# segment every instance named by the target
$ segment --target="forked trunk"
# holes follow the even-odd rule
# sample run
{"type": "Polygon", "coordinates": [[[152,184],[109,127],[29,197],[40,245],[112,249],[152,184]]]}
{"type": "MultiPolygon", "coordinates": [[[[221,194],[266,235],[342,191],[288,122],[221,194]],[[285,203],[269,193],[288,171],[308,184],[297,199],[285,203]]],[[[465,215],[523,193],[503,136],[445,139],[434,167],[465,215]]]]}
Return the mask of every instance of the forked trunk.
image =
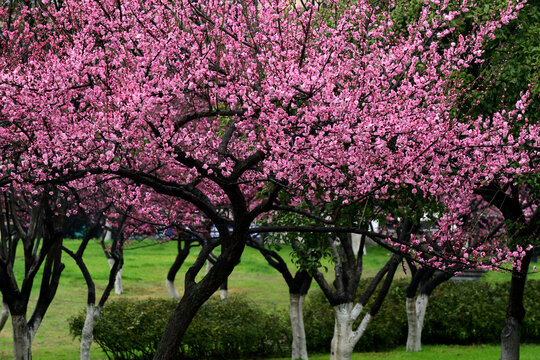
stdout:
{"type": "Polygon", "coordinates": [[[406,302],[406,307],[408,323],[408,334],[406,348],[407,352],[416,352],[421,351],[421,344],[422,332],[429,296],[426,294],[420,294],[416,299],[407,297],[406,302]]]}
{"type": "Polygon", "coordinates": [[[85,321],[82,331],[81,335],[80,360],[90,360],[90,350],[93,340],[93,331],[101,310],[99,306],[95,308],[94,304],[88,304],[87,309],[85,321]]]}
{"type": "Polygon", "coordinates": [[[6,323],[9,316],[9,309],[8,305],[4,302],[3,301],[2,306],[0,313],[0,331],[3,329],[6,323]]]}
{"type": "MultiPolygon", "coordinates": [[[[115,287],[115,294],[119,295],[123,293],[122,276],[122,269],[123,269],[122,265],[121,265],[116,275],[114,287],[115,287]]],[[[111,270],[113,266],[115,261],[113,258],[107,258],[108,262],[111,270]]]]}
{"type": "Polygon", "coordinates": [[[520,325],[519,321],[515,318],[511,316],[507,316],[506,320],[505,325],[501,333],[501,360],[519,360],[520,354],[520,325]]]}
{"type": "Polygon", "coordinates": [[[291,347],[292,353],[291,358],[294,360],[300,359],[307,360],[308,358],[305,333],[303,315],[303,303],[306,295],[294,294],[290,293],[290,317],[292,333],[292,343],[291,347]]]}
{"type": "Polygon", "coordinates": [[[14,356],[14,360],[28,360],[32,359],[31,348],[33,337],[33,331],[28,327],[25,315],[12,315],[13,336],[14,356]]]}
{"type": "Polygon", "coordinates": [[[353,312],[360,312],[354,308],[352,303],[339,304],[341,305],[334,306],[335,324],[334,333],[331,345],[331,349],[330,360],[351,360],[354,347],[365,331],[371,319],[369,312],[365,315],[357,330],[353,330],[353,324],[357,315],[353,314],[353,312]]]}

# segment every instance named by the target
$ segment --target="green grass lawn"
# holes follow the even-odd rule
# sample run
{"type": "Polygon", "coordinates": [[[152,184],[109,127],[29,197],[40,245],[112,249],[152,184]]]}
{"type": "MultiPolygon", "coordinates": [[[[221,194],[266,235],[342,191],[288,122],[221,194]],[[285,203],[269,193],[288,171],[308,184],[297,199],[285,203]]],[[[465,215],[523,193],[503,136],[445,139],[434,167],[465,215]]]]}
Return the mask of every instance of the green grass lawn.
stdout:
{"type": "MultiPolygon", "coordinates": [[[[369,360],[373,359],[396,360],[491,360],[495,360],[500,358],[500,347],[495,345],[462,346],[446,345],[428,346],[423,347],[423,351],[416,353],[407,353],[404,347],[387,352],[354,353],[352,357],[353,360],[369,360]]],[[[521,348],[520,360],[538,360],[540,357],[540,345],[523,344],[521,348]]],[[[329,354],[317,354],[310,356],[310,360],[328,360],[329,354]]],[[[273,360],[286,360],[290,358],[272,359],[273,360]]]]}
{"type": "MultiPolygon", "coordinates": [[[[74,261],[64,254],[65,267],[57,294],[36,335],[33,345],[34,358],[40,360],[69,360],[78,358],[79,340],[73,340],[68,331],[67,319],[83,310],[86,303],[86,288],[85,283],[74,261]]],[[[137,249],[128,248],[125,252],[125,264],[123,272],[124,297],[140,298],[168,296],[164,285],[166,274],[176,255],[176,243],[166,243],[137,249]]],[[[240,263],[229,278],[229,286],[231,294],[241,294],[262,305],[287,311],[288,303],[288,292],[283,279],[256,251],[247,247],[240,263]]],[[[456,358],[481,360],[485,358],[496,359],[497,347],[427,347],[421,359],[441,358],[440,350],[447,354],[455,354],[456,358]],[[489,357],[479,357],[474,354],[482,352],[493,354],[489,357]]],[[[91,242],[85,254],[85,260],[97,285],[98,297],[101,294],[108,278],[109,266],[99,244],[91,242]]],[[[385,250],[378,247],[370,247],[364,261],[365,267],[364,277],[372,277],[391,255],[385,250]]],[[[9,321],[5,328],[0,333],[0,360],[12,358],[11,326],[9,321]]],[[[362,354],[354,358],[417,359],[416,354],[404,354],[403,349],[386,353],[362,354]]],[[[187,259],[177,278],[177,288],[181,294],[183,285],[183,273],[193,262],[195,258],[195,253],[187,259]]],[[[508,274],[490,274],[482,281],[504,281],[509,279],[508,274]]],[[[102,359],[106,358],[97,345],[93,345],[92,359],[102,359]]],[[[524,356],[529,348],[537,355],[534,359],[540,359],[540,346],[524,346],[524,356]]],[[[74,250],[79,245],[79,240],[69,240],[64,242],[67,247],[74,250]]],[[[289,258],[290,248],[285,247],[280,251],[285,258],[289,258]]],[[[396,278],[402,278],[408,276],[401,267],[396,278]]],[[[39,281],[35,282],[33,295],[37,297],[39,281]]],[[[328,358],[327,354],[313,359],[328,358]]],[[[142,244],[147,245],[154,243],[148,240],[142,244]]],[[[22,266],[22,258],[19,259],[17,266],[22,266]]],[[[113,294],[110,299],[119,297],[113,294]]],[[[527,360],[533,357],[522,357],[527,360]]]]}

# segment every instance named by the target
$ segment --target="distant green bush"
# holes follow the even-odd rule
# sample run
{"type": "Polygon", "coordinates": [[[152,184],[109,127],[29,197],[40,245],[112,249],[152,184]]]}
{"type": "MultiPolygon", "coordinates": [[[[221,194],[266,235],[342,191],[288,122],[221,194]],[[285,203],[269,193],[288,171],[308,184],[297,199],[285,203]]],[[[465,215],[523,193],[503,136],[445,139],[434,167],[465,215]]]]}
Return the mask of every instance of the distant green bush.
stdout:
{"type": "MultiPolygon", "coordinates": [[[[184,336],[180,351],[183,359],[233,359],[264,355],[283,355],[289,351],[290,343],[289,327],[286,319],[282,319],[275,313],[267,313],[255,304],[239,297],[231,297],[225,301],[211,299],[201,308],[184,336]]],[[[168,319],[176,305],[176,301],[159,299],[137,300],[123,300],[111,301],[105,306],[94,330],[94,340],[102,348],[109,358],[117,360],[141,360],[152,359],[168,319]]],[[[79,337],[83,326],[85,313],[70,319],[70,333],[79,337]]]]}
{"type": "MultiPolygon", "coordinates": [[[[458,344],[462,345],[496,343],[500,343],[500,332],[504,324],[506,307],[508,296],[509,283],[495,284],[479,282],[455,282],[449,281],[439,286],[430,297],[422,337],[423,344],[458,344]]],[[[355,351],[376,351],[394,348],[405,344],[407,335],[407,322],[405,310],[405,290],[408,285],[406,281],[395,281],[379,313],[374,318],[356,347],[355,351]]],[[[321,291],[312,291],[306,302],[305,313],[306,336],[309,351],[328,352],[333,332],[333,312],[321,291]]],[[[540,281],[529,280],[527,284],[525,294],[525,306],[527,313],[522,327],[521,342],[540,343],[540,285],[540,281]]],[[[367,287],[368,279],[361,283],[360,289],[367,287]]]]}

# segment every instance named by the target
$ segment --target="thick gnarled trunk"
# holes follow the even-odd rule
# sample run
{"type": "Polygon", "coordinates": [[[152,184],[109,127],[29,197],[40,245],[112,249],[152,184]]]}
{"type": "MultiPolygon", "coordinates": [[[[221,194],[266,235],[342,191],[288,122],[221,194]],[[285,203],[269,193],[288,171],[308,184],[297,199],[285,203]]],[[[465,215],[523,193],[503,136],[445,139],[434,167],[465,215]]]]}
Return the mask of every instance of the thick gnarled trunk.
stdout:
{"type": "Polygon", "coordinates": [[[406,347],[406,351],[411,352],[416,352],[421,351],[421,347],[422,331],[424,323],[425,315],[429,298],[427,294],[420,294],[416,299],[407,297],[406,302],[406,308],[408,324],[408,334],[406,347]]]}
{"type": "Polygon", "coordinates": [[[32,359],[31,347],[34,333],[27,323],[25,315],[12,315],[13,338],[14,360],[28,360],[32,359]]]}
{"type": "Polygon", "coordinates": [[[292,360],[308,360],[306,340],[303,316],[303,303],[306,295],[294,294],[290,293],[290,317],[292,333],[292,342],[291,349],[292,353],[291,356],[292,360]]]}
{"type": "Polygon", "coordinates": [[[361,307],[353,307],[352,303],[339,304],[341,305],[334,306],[335,324],[333,338],[331,342],[331,349],[330,360],[350,360],[355,346],[358,341],[364,333],[368,325],[371,320],[371,316],[369,312],[365,315],[357,330],[353,330],[353,324],[358,315],[361,311],[361,307]]]}
{"type": "Polygon", "coordinates": [[[95,308],[94,304],[88,304],[87,309],[85,321],[82,331],[81,335],[80,356],[80,360],[90,360],[90,351],[93,340],[93,331],[101,310],[99,306],[95,308]]]}

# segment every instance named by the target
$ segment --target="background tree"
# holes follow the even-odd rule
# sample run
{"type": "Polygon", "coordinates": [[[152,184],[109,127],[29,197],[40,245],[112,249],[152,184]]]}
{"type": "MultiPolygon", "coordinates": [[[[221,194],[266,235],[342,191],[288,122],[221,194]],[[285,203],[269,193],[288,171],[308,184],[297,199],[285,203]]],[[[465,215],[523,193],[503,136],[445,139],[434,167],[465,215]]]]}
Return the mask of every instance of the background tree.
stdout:
{"type": "Polygon", "coordinates": [[[9,308],[12,320],[14,351],[14,358],[18,360],[31,359],[31,344],[44,316],[56,293],[64,265],[61,261],[61,249],[63,237],[63,228],[67,211],[65,199],[60,191],[52,187],[37,190],[34,194],[21,191],[14,191],[14,185],[9,189],[3,189],[1,203],[1,219],[0,286],[4,301],[9,308]],[[38,298],[31,316],[27,318],[28,307],[34,281],[38,275],[38,270],[42,270],[41,281],[38,298]],[[14,270],[17,248],[22,246],[24,255],[24,273],[22,281],[18,281],[14,270]]]}

